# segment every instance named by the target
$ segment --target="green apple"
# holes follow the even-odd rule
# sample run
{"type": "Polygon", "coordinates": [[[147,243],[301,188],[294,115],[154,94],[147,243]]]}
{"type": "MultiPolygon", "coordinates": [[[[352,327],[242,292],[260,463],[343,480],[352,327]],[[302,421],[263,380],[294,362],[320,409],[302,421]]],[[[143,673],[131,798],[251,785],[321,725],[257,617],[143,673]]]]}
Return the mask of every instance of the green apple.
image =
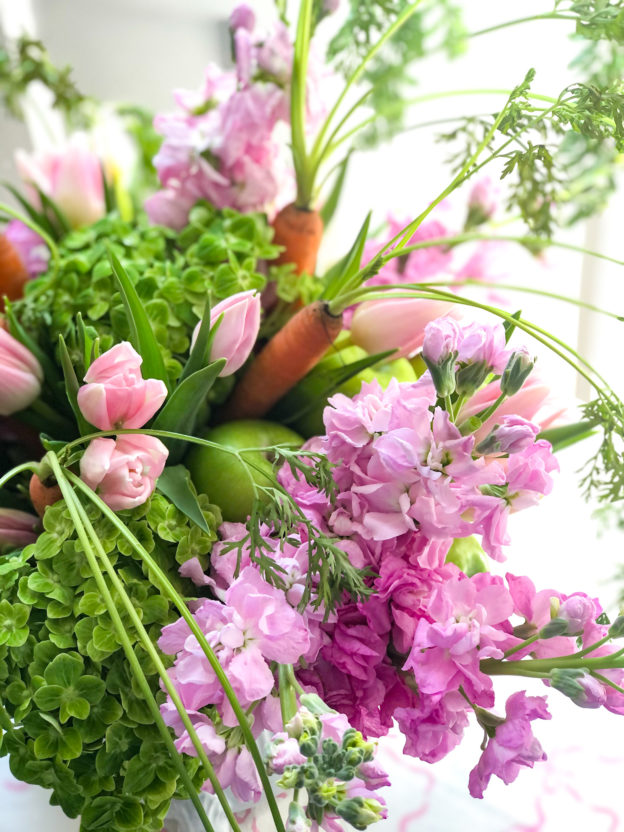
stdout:
{"type": "Polygon", "coordinates": [[[241,454],[243,460],[228,452],[226,447],[237,451],[247,448],[259,448],[282,444],[300,446],[303,442],[302,437],[289,428],[277,423],[259,420],[241,420],[222,424],[210,430],[202,437],[224,448],[196,446],[189,452],[185,461],[198,492],[207,494],[211,501],[219,505],[226,521],[245,521],[250,514],[254,499],[254,485],[269,486],[276,484],[274,471],[269,455],[261,451],[251,451],[241,454]]]}

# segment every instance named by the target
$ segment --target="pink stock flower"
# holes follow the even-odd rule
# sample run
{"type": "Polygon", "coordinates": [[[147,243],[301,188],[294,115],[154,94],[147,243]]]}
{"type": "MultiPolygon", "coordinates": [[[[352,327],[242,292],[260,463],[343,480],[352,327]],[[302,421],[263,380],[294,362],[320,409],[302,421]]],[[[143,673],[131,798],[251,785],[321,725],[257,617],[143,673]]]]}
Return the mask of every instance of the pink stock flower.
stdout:
{"type": "Polygon", "coordinates": [[[255,24],[255,14],[252,8],[244,3],[239,4],[241,5],[236,6],[230,15],[229,22],[229,26],[234,31],[241,28],[248,30],[249,32],[253,31],[255,24]]]}
{"type": "Polygon", "coordinates": [[[36,154],[29,154],[21,150],[16,151],[16,160],[18,171],[24,183],[29,187],[29,199],[37,207],[40,203],[36,187],[53,201],[61,210],[73,228],[91,224],[105,215],[105,202],[101,163],[98,157],[88,148],[86,136],[77,132],[70,139],[66,147],[52,152],[36,154]]]}
{"type": "Polygon", "coordinates": [[[458,359],[462,363],[480,363],[497,373],[502,373],[512,352],[506,348],[505,333],[502,324],[487,325],[476,323],[471,323],[462,327],[458,359]]]}
{"type": "Polygon", "coordinates": [[[31,278],[47,271],[50,255],[47,245],[41,236],[20,220],[11,220],[4,229],[4,235],[16,250],[28,274],[31,278]]]}
{"type": "Polygon", "coordinates": [[[545,697],[527,697],[524,690],[511,695],[506,702],[506,720],[496,728],[496,734],[489,741],[475,768],[471,771],[469,779],[469,790],[472,797],[482,798],[492,775],[496,775],[506,784],[513,782],[518,775],[522,766],[533,768],[535,762],[546,760],[546,756],[540,744],[532,733],[531,722],[536,719],[550,719],[545,697]]]}
{"type": "Polygon", "coordinates": [[[351,338],[354,343],[373,354],[393,349],[398,351],[391,357],[395,358],[414,355],[423,345],[426,325],[433,320],[450,313],[453,308],[453,304],[441,301],[419,299],[394,298],[390,296],[386,299],[368,301],[358,306],[353,315],[351,323],[351,338]]]}
{"type": "MultiPolygon", "coordinates": [[[[259,801],[262,795],[262,787],[254,761],[248,749],[244,747],[228,748],[223,755],[212,760],[215,768],[215,773],[222,788],[231,788],[232,792],[237,799],[244,803],[254,803],[259,801]]],[[[202,788],[206,792],[213,793],[212,783],[207,779],[202,788]]]]}
{"type": "Polygon", "coordinates": [[[434,696],[419,694],[417,707],[399,708],[394,712],[400,729],[407,739],[403,752],[429,763],[438,762],[460,743],[468,723],[468,713],[472,710],[470,706],[458,691],[451,691],[442,695],[434,696]]]}
{"type": "MultiPolygon", "coordinates": [[[[260,294],[251,290],[235,294],[218,303],[211,311],[210,319],[212,327],[221,319],[210,347],[210,361],[226,358],[226,363],[220,374],[222,376],[229,376],[238,370],[248,358],[255,343],[259,332],[261,311],[260,294]]],[[[192,345],[195,343],[200,325],[198,324],[193,334],[192,345]]]]}
{"type": "Polygon", "coordinates": [[[439,364],[445,361],[454,354],[458,354],[460,344],[462,340],[462,332],[461,325],[449,315],[431,321],[425,328],[422,350],[424,359],[435,364],[439,364]]]}
{"type": "Polygon", "coordinates": [[[140,369],[143,359],[128,342],[121,342],[110,349],[91,364],[84,378],[87,383],[78,390],[78,405],[86,420],[101,430],[111,430],[124,428],[135,429],[143,427],[161,406],[167,395],[167,389],[163,381],[155,379],[143,379],[140,369]]]}
{"type": "Polygon", "coordinates": [[[43,371],[36,357],[25,347],[5,330],[0,327],[0,416],[7,416],[25,409],[37,399],[41,391],[41,384],[43,380],[43,371]]]}
{"type": "Polygon", "coordinates": [[[485,439],[477,445],[477,452],[485,454],[514,454],[523,451],[534,443],[539,432],[539,427],[520,416],[514,415],[503,415],[499,422],[485,439]]]}
{"type": "Polygon", "coordinates": [[[574,636],[582,635],[588,626],[593,624],[598,616],[600,615],[601,609],[597,607],[596,602],[583,593],[575,593],[563,600],[557,613],[557,618],[562,619],[568,622],[568,628],[567,635],[574,636]]]}
{"type": "Polygon", "coordinates": [[[158,478],[163,471],[168,454],[167,448],[155,437],[138,434],[120,435],[116,440],[105,438],[99,438],[92,440],[80,461],[80,475],[82,480],[97,493],[108,506],[115,511],[134,508],[146,502],[153,492],[158,478]]]}
{"type": "Polygon", "coordinates": [[[513,603],[509,592],[500,578],[486,574],[478,574],[470,578],[459,575],[438,586],[432,593],[427,612],[430,619],[421,618],[417,625],[412,649],[403,668],[412,670],[420,692],[430,695],[440,695],[463,688],[474,703],[485,706],[492,705],[493,699],[491,679],[480,671],[479,661],[484,658],[502,658],[504,651],[513,641],[508,620],[513,611],[513,603]]]}
{"type": "Polygon", "coordinates": [[[39,524],[39,518],[34,515],[18,510],[6,508],[0,508],[0,546],[22,547],[36,541],[38,535],[34,530],[39,524]]]}

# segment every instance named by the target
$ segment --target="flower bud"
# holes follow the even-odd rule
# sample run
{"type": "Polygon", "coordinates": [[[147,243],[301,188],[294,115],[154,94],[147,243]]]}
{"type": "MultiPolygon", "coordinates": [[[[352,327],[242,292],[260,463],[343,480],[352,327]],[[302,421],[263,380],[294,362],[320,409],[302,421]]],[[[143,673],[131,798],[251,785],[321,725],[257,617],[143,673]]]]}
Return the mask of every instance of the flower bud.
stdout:
{"type": "Polygon", "coordinates": [[[511,415],[502,417],[501,424],[495,426],[488,436],[476,446],[476,451],[482,455],[497,454],[516,454],[533,444],[539,432],[538,426],[519,416],[511,415]]]}
{"type": "Polygon", "coordinates": [[[491,371],[491,367],[488,362],[480,361],[476,361],[460,366],[456,373],[456,391],[461,396],[470,396],[478,390],[484,383],[491,371]]]}
{"type": "Polygon", "coordinates": [[[311,822],[306,816],[303,807],[297,802],[292,801],[289,806],[288,816],[285,829],[285,832],[308,832],[311,828],[311,822]]]}
{"type": "Polygon", "coordinates": [[[101,430],[112,430],[122,428],[134,429],[143,427],[161,406],[167,395],[167,388],[162,380],[152,379],[143,379],[140,368],[143,359],[128,342],[121,342],[110,349],[91,364],[84,378],[87,383],[78,390],[77,398],[80,409],[86,420],[101,430]]]}
{"type": "Polygon", "coordinates": [[[6,508],[0,508],[0,547],[10,546],[15,548],[27,545],[36,541],[37,537],[35,529],[39,522],[39,517],[22,511],[6,508]]]}
{"type": "Polygon", "coordinates": [[[569,624],[567,620],[559,618],[555,618],[548,622],[539,632],[540,639],[548,639],[560,636],[571,635],[568,631],[569,624]]]}
{"type": "Polygon", "coordinates": [[[587,596],[580,594],[576,594],[569,597],[562,602],[558,614],[558,618],[568,621],[568,635],[573,636],[579,635],[583,633],[587,625],[594,621],[597,615],[597,611],[594,602],[587,596]]]}
{"type": "Polygon", "coordinates": [[[527,349],[522,347],[512,354],[503,372],[500,384],[501,393],[507,396],[511,396],[519,391],[530,374],[535,364],[535,359],[531,359],[527,349]]]}
{"type": "Polygon", "coordinates": [[[356,796],[342,801],[337,805],[335,810],[338,815],[353,826],[358,830],[365,830],[369,825],[387,817],[387,809],[380,801],[375,799],[356,796]]]}
{"type": "Polygon", "coordinates": [[[115,511],[134,508],[146,502],[153,492],[157,479],[163,471],[168,454],[167,448],[155,437],[138,434],[121,435],[116,440],[105,438],[98,438],[91,441],[80,462],[80,477],[91,488],[96,491],[105,503],[115,511]]]}
{"type": "Polygon", "coordinates": [[[461,333],[459,325],[449,316],[432,322],[426,326],[424,338],[422,356],[430,372],[437,394],[442,398],[451,395],[455,390],[456,383],[455,370],[461,333]]]}
{"type": "Polygon", "coordinates": [[[32,353],[4,329],[0,328],[0,415],[7,416],[25,409],[40,395],[43,374],[40,364],[32,353]]]}
{"type": "Polygon", "coordinates": [[[603,685],[596,679],[589,675],[585,669],[577,668],[555,668],[550,671],[549,678],[551,685],[569,698],[579,707],[593,709],[603,706],[606,701],[606,693],[603,685]]]}
{"type": "Polygon", "coordinates": [[[611,638],[621,638],[624,634],[624,615],[619,615],[611,625],[609,629],[608,633],[611,638]]]}
{"type": "Polygon", "coordinates": [[[351,326],[351,341],[371,354],[392,350],[397,350],[393,358],[413,356],[423,344],[425,337],[425,329],[429,323],[451,311],[452,304],[439,301],[394,297],[389,293],[388,298],[366,302],[358,306],[353,315],[351,326]]]}
{"type": "Polygon", "coordinates": [[[234,31],[241,28],[250,32],[253,31],[255,24],[255,13],[247,4],[243,3],[234,8],[229,19],[229,28],[234,31]]]}
{"type": "MultiPolygon", "coordinates": [[[[261,304],[259,293],[251,290],[235,294],[218,303],[211,311],[210,319],[212,328],[222,318],[214,334],[210,347],[210,361],[214,361],[225,357],[226,363],[220,374],[222,377],[231,375],[241,367],[249,356],[257,338],[260,326],[261,304]]],[[[194,345],[199,329],[199,323],[193,333],[192,344],[194,345]]]]}
{"type": "Polygon", "coordinates": [[[76,133],[70,139],[65,148],[49,153],[29,154],[19,149],[16,153],[16,162],[19,174],[28,188],[30,201],[36,206],[41,205],[37,188],[54,202],[61,210],[73,228],[91,224],[105,215],[106,209],[101,164],[98,156],[89,149],[86,134],[76,133]]]}

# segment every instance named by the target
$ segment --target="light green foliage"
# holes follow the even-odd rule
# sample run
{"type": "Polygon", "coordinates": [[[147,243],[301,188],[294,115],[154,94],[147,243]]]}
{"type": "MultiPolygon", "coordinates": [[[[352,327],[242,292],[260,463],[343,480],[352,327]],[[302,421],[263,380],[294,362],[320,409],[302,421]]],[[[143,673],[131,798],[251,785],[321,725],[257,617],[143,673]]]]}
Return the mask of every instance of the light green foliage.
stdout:
{"type": "Polygon", "coordinates": [[[191,212],[188,226],[179,233],[157,226],[150,226],[144,216],[132,223],[123,221],[113,214],[86,228],[71,232],[60,243],[61,267],[57,277],[45,275],[30,284],[26,297],[15,305],[16,315],[29,333],[46,349],[63,335],[78,373],[83,364],[76,321],[79,312],[92,338],[99,335],[101,352],[122,340],[128,340],[130,334],[126,312],[115,282],[107,252],[109,247],[124,267],[142,302],[162,351],[169,377],[173,381],[179,376],[189,349],[192,332],[203,312],[207,295],[217,301],[239,291],[264,288],[266,277],[257,270],[257,260],[274,258],[279,250],[270,243],[272,233],[263,215],[255,214],[242,215],[230,209],[218,211],[206,203],[199,203],[191,212]]]}
{"type": "MultiPolygon", "coordinates": [[[[43,534],[20,554],[0,560],[0,700],[16,727],[0,738],[0,754],[9,754],[13,773],[21,780],[54,790],[51,801],[71,817],[82,816],[81,831],[104,830],[111,832],[159,832],[172,797],[185,797],[172,761],[133,676],[63,500],[46,511],[43,534]]],[[[218,509],[200,496],[200,504],[209,532],[202,531],[162,495],[154,495],[148,504],[119,515],[183,595],[196,595],[198,589],[178,576],[177,564],[197,555],[205,565],[221,519],[218,509]]],[[[150,637],[156,642],[164,625],[178,619],[178,613],[151,583],[146,570],[114,526],[90,504],[85,508],[150,637]]],[[[122,619],[157,701],[163,699],[156,670],[141,646],[131,621],[119,603],[122,619]]],[[[183,759],[198,788],[205,777],[194,758],[183,759]]]]}

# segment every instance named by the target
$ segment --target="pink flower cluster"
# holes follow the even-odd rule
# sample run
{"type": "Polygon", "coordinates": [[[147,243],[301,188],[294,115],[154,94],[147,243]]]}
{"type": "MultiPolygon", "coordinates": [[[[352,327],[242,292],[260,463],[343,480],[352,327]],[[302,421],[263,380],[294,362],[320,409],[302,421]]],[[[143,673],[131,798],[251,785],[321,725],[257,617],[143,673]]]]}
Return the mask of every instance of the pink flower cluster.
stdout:
{"type": "MultiPolygon", "coordinates": [[[[86,384],[78,390],[77,400],[82,414],[87,421],[103,431],[141,428],[152,418],[167,396],[167,388],[160,379],[143,379],[141,372],[142,358],[129,343],[123,342],[113,347],[93,362],[85,375],[86,384]]],[[[80,462],[80,475],[84,482],[97,492],[107,505],[115,511],[133,508],[143,504],[151,496],[158,478],[163,471],[169,451],[157,437],[139,434],[130,434],[112,438],[97,438],[91,441],[80,462]]]]}
{"type": "MultiPolygon", "coordinates": [[[[207,199],[219,208],[230,207],[243,211],[262,210],[272,214],[291,201],[294,194],[294,176],[286,145],[278,134],[289,124],[289,86],[293,57],[293,47],[287,28],[280,22],[269,36],[256,35],[254,14],[248,7],[240,7],[233,12],[230,22],[236,58],[236,72],[225,72],[214,65],[207,67],[203,86],[198,92],[178,91],[175,95],[178,113],[156,115],[155,126],[165,139],[154,161],[163,190],[148,198],[145,207],[152,221],[178,229],[186,225],[190,208],[200,199],[207,199]]],[[[325,107],[322,89],[326,71],[312,50],[308,72],[308,126],[313,130],[323,115],[325,107]]]]}

